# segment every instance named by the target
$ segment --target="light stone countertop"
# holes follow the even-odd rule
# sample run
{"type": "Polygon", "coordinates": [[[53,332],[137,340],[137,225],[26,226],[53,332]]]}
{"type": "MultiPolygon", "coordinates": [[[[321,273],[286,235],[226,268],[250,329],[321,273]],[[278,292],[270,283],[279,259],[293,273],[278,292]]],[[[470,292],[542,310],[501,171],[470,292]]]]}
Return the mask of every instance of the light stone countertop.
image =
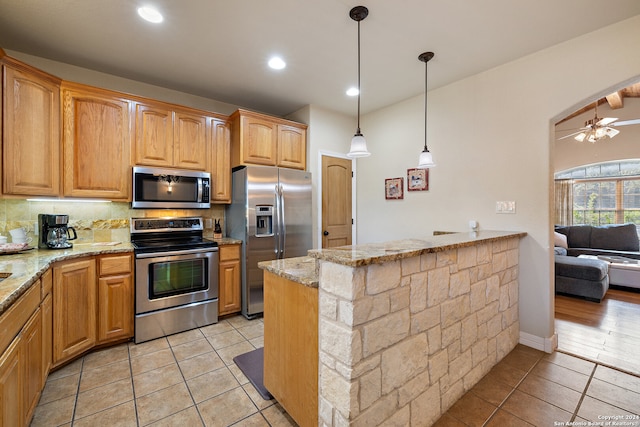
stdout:
{"type": "Polygon", "coordinates": [[[242,244],[243,242],[242,240],[225,237],[217,239],[211,239],[216,242],[217,242],[219,246],[229,245],[242,244]]]}
{"type": "Polygon", "coordinates": [[[318,288],[318,282],[317,259],[306,256],[304,257],[299,257],[260,262],[258,266],[262,269],[294,282],[310,287],[318,288]]]}
{"type": "Polygon", "coordinates": [[[83,257],[114,253],[132,252],[134,247],[128,242],[117,243],[113,242],[99,243],[75,244],[72,249],[61,250],[33,249],[11,255],[0,255],[0,272],[12,274],[0,282],[0,315],[10,307],[21,295],[27,291],[54,262],[83,257]]]}
{"type": "Polygon", "coordinates": [[[309,250],[309,256],[259,262],[258,266],[262,269],[287,279],[307,286],[318,287],[318,261],[323,260],[354,267],[387,262],[416,256],[426,253],[438,252],[481,244],[491,243],[516,237],[520,238],[527,235],[523,232],[487,231],[476,232],[440,234],[423,240],[419,239],[408,239],[378,243],[374,243],[325,249],[309,250]]]}
{"type": "Polygon", "coordinates": [[[504,240],[516,237],[520,238],[526,236],[526,232],[492,231],[483,231],[478,232],[450,233],[431,236],[424,239],[409,239],[338,247],[327,249],[317,249],[308,251],[309,256],[318,259],[353,267],[363,266],[373,264],[380,264],[400,259],[412,257],[427,253],[432,253],[504,240]]]}

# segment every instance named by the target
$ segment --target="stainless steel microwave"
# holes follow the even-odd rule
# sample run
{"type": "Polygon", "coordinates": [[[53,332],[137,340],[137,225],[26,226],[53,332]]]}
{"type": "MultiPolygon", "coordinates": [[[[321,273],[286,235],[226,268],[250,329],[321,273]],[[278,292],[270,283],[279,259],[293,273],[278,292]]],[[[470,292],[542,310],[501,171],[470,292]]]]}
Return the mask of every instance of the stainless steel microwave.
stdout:
{"type": "Polygon", "coordinates": [[[205,209],[210,208],[210,186],[211,178],[210,173],[205,172],[176,169],[134,166],[133,174],[132,208],[177,209],[205,209]]]}

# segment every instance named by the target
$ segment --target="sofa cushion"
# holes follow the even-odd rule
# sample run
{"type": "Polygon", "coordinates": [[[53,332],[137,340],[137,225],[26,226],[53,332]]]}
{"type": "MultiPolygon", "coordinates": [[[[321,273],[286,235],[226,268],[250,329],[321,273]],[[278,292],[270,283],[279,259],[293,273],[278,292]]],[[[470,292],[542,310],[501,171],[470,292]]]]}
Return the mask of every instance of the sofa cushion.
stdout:
{"type": "Polygon", "coordinates": [[[640,250],[640,245],[637,232],[635,225],[630,223],[621,225],[617,224],[595,227],[591,229],[591,240],[589,246],[574,246],[577,247],[586,247],[609,250],[632,251],[636,251],[640,250]]]}
{"type": "Polygon", "coordinates": [[[578,279],[593,281],[600,281],[608,274],[609,264],[605,261],[596,259],[572,257],[571,256],[555,255],[555,275],[558,276],[570,277],[578,279]]]}
{"type": "Polygon", "coordinates": [[[556,246],[554,248],[554,254],[557,255],[566,255],[568,254],[567,249],[562,247],[556,246]]]}
{"type": "Polygon", "coordinates": [[[554,233],[554,246],[556,247],[560,247],[566,249],[568,248],[567,237],[567,236],[563,234],[556,231],[554,233]]]}

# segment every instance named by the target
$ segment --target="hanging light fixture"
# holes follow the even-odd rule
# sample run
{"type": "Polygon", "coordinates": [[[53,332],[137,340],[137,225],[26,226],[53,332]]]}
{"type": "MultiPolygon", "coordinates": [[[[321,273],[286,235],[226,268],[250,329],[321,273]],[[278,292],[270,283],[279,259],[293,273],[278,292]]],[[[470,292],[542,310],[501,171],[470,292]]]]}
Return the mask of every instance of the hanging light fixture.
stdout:
{"type": "Polygon", "coordinates": [[[427,147],[427,78],[428,74],[427,71],[428,67],[426,63],[434,57],[434,52],[424,52],[417,58],[421,61],[425,63],[425,105],[424,112],[425,110],[424,131],[424,148],[419,157],[419,161],[418,168],[424,169],[434,167],[437,165],[433,161],[432,156],[427,147]]]}
{"type": "Polygon", "coordinates": [[[360,21],[364,20],[368,15],[368,9],[363,6],[356,6],[350,10],[349,16],[358,23],[358,76],[357,123],[357,129],[355,134],[352,139],[350,150],[347,156],[351,158],[366,157],[370,156],[372,154],[367,150],[366,141],[360,130],[360,50],[360,21]]]}

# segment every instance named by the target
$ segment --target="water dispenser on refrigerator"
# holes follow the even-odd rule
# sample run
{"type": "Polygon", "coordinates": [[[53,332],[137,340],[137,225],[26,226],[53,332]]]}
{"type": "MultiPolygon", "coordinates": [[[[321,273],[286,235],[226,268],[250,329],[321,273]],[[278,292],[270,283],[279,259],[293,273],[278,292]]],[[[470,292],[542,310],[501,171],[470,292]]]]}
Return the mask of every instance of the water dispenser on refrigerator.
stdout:
{"type": "Polygon", "coordinates": [[[265,237],[273,235],[273,205],[256,205],[256,230],[255,237],[265,237]]]}

